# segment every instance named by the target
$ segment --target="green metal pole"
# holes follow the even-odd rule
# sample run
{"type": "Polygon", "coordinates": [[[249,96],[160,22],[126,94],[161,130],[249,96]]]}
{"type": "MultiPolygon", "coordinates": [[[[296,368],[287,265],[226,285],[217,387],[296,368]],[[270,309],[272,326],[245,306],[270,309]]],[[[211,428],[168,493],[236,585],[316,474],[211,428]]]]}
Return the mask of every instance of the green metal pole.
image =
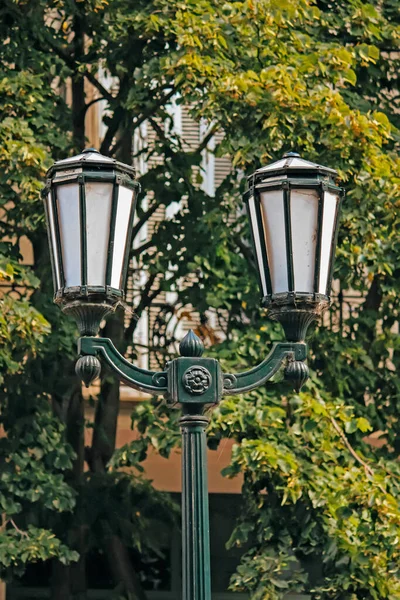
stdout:
{"type": "Polygon", "coordinates": [[[182,534],[183,588],[183,600],[211,600],[211,578],[209,532],[209,516],[208,495],[206,429],[209,422],[208,418],[199,414],[184,414],[180,420],[180,424],[182,435],[182,534]]]}
{"type": "Polygon", "coordinates": [[[96,355],[101,356],[118,375],[120,379],[132,387],[149,393],[164,393],[169,406],[181,406],[183,413],[180,422],[182,437],[182,488],[183,588],[182,600],[211,600],[210,550],[209,543],[209,524],[206,429],[209,421],[203,412],[219,403],[223,395],[243,393],[265,384],[281,366],[285,366],[285,376],[298,390],[307,378],[308,370],[303,362],[307,355],[307,346],[302,342],[284,342],[275,345],[269,355],[261,364],[246,372],[233,374],[223,373],[219,362],[213,358],[202,358],[204,346],[200,339],[190,330],[179,346],[181,356],[170,361],[164,371],[155,372],[142,369],[128,362],[116,349],[108,338],[82,337],[79,343],[79,359],[76,366],[77,373],[87,386],[100,374],[100,363],[96,355]]]}

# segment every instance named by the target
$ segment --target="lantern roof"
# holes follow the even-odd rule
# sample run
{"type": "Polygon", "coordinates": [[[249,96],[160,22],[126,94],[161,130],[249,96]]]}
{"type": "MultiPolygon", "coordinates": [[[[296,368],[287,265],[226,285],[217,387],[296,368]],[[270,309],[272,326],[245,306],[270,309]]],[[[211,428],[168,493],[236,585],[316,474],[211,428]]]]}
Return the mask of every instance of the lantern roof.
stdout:
{"type": "Polygon", "coordinates": [[[294,152],[287,152],[281,159],[266,166],[256,170],[255,174],[264,174],[268,175],[273,173],[280,172],[290,173],[291,172],[300,171],[305,174],[306,171],[324,173],[328,174],[332,176],[337,176],[337,172],[333,169],[302,159],[298,153],[294,152]]]}
{"type": "Polygon", "coordinates": [[[110,157],[102,155],[101,153],[94,148],[87,148],[77,155],[64,159],[56,161],[48,171],[48,177],[52,175],[54,171],[70,169],[83,168],[99,170],[103,168],[107,170],[114,169],[127,173],[134,178],[135,176],[135,169],[110,157]]]}
{"type": "Polygon", "coordinates": [[[115,162],[112,158],[100,154],[100,152],[93,148],[88,148],[84,150],[79,154],[62,160],[57,161],[55,164],[60,165],[65,163],[69,163],[78,161],[87,162],[93,161],[98,162],[103,162],[108,164],[115,162]]]}

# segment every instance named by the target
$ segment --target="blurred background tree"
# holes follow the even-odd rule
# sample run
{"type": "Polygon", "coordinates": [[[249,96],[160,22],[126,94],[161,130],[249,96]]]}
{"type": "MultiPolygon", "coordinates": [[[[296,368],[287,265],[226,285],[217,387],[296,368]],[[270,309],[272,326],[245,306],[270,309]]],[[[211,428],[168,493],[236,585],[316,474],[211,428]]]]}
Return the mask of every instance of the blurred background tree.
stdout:
{"type": "MultiPolygon", "coordinates": [[[[43,211],[39,193],[47,167],[56,159],[79,152],[86,144],[88,111],[102,102],[104,116],[99,151],[128,163],[158,157],[140,179],[144,190],[138,210],[137,234],[158,210],[174,207],[174,216],[159,223],[144,244],[132,250],[135,272],[142,273],[132,309],[109,320],[104,330],[132,360],[137,356],[132,341],[140,318],[166,291],[176,293],[176,307],[201,316],[196,326],[207,342],[220,341],[208,351],[222,360],[226,368],[243,369],[265,357],[266,346],[282,334],[260,308],[255,275],[247,269],[248,232],[241,199],[247,173],[293,148],[306,158],[337,168],[347,189],[337,256],[333,317],[322,322],[310,341],[312,378],[303,393],[296,396],[282,384],[223,402],[214,412],[209,441],[214,448],[227,436],[236,442],[227,476],[244,473],[243,512],[229,543],[244,547],[242,562],[231,581],[231,590],[248,592],[254,600],[276,600],[289,591],[309,593],[313,599],[391,599],[400,596],[398,535],[400,531],[398,452],[400,448],[398,362],[399,258],[399,1],[248,0],[243,2],[94,0],[86,1],[3,0],[0,10],[1,206],[0,277],[6,294],[1,297],[2,424],[0,493],[3,521],[0,537],[0,563],[4,576],[16,579],[30,562],[52,559],[52,599],[86,598],[85,563],[90,550],[101,549],[110,563],[117,596],[145,599],[139,563],[157,551],[161,524],[175,521],[175,509],[166,497],[155,492],[141,475],[141,464],[150,446],[166,456],[178,442],[175,413],[169,415],[158,399],[139,405],[132,419],[141,437],[115,453],[120,384],[106,372],[96,404],[91,446],[84,447],[84,401],[74,371],[76,329],[51,303],[52,290],[43,211]],[[232,159],[232,170],[212,196],[201,189],[203,150],[232,159]],[[190,107],[191,117],[206,124],[204,137],[197,148],[189,148],[171,118],[171,102],[190,107]],[[145,122],[155,132],[155,142],[138,150],[133,140],[145,122]],[[27,238],[32,247],[32,266],[21,266],[21,246],[27,238]],[[343,297],[357,295],[355,310],[344,310],[343,297]],[[213,332],[206,319],[210,311],[217,316],[218,330],[213,332]],[[371,446],[371,433],[381,442],[371,446]],[[210,145],[216,131],[220,142],[210,145]]],[[[175,339],[161,338],[157,353],[163,360],[173,351],[175,339]]]]}

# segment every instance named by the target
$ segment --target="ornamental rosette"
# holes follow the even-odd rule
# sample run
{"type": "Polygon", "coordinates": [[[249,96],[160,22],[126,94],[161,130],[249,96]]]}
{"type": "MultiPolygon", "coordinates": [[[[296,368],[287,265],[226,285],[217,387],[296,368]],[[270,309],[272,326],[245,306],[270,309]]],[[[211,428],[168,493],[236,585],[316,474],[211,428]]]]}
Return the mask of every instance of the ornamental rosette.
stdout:
{"type": "Polygon", "coordinates": [[[205,393],[209,388],[211,384],[211,374],[206,368],[199,366],[189,368],[184,374],[183,377],[183,383],[185,390],[191,394],[196,395],[201,395],[205,393]]]}

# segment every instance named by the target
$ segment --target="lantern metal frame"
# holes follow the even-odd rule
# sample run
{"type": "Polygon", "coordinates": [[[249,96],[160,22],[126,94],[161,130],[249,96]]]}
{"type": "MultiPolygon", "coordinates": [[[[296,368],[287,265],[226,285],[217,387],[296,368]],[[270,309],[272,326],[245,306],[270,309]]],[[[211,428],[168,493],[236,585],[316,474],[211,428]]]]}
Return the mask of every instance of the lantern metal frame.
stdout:
{"type": "MultiPolygon", "coordinates": [[[[336,184],[339,175],[334,169],[311,163],[307,163],[314,168],[285,166],[265,171],[261,168],[248,178],[248,188],[243,196],[246,206],[250,225],[251,241],[257,267],[257,276],[260,288],[263,293],[262,270],[265,276],[265,286],[270,293],[262,295],[261,304],[268,309],[269,318],[280,322],[284,329],[287,340],[294,341],[304,341],[309,325],[319,317],[329,306],[331,302],[330,292],[333,274],[335,252],[337,244],[342,203],[345,194],[344,189],[336,184]],[[291,191],[304,189],[318,190],[318,200],[317,233],[315,256],[313,293],[295,291],[293,252],[292,247],[291,191]],[[283,198],[285,229],[285,236],[289,292],[273,293],[268,256],[264,233],[264,228],[261,204],[261,193],[282,190],[283,198]],[[319,292],[320,274],[321,246],[323,229],[324,199],[326,191],[332,191],[338,198],[335,211],[333,232],[325,294],[319,292]],[[250,199],[253,199],[259,237],[255,240],[250,209],[250,199]],[[261,248],[262,264],[259,263],[257,251],[257,240],[261,248]]],[[[282,158],[301,158],[298,153],[288,152],[282,158]]]]}
{"type": "Polygon", "coordinates": [[[55,291],[54,302],[61,306],[62,310],[76,319],[81,335],[91,335],[97,332],[99,323],[108,313],[113,311],[124,296],[124,290],[129,264],[133,224],[140,185],[135,179],[136,173],[134,168],[112,159],[106,159],[93,148],[88,148],[82,152],[81,159],[73,161],[58,161],[48,170],[46,184],[42,192],[46,217],[53,279],[55,291]],[[85,184],[100,183],[112,184],[110,223],[105,276],[105,285],[88,285],[87,235],[86,222],[86,191],[85,184]],[[74,183],[79,184],[79,205],[81,286],[65,286],[62,246],[60,232],[60,221],[57,200],[57,188],[74,183]],[[120,186],[131,189],[134,193],[129,216],[120,281],[120,285],[117,289],[111,285],[113,255],[118,205],[118,194],[120,186]],[[85,155],[91,153],[99,154],[99,160],[85,160],[85,155]],[[54,233],[57,257],[54,252],[51,227],[54,233]],[[49,214],[48,202],[51,202],[52,215],[49,214]]]}

